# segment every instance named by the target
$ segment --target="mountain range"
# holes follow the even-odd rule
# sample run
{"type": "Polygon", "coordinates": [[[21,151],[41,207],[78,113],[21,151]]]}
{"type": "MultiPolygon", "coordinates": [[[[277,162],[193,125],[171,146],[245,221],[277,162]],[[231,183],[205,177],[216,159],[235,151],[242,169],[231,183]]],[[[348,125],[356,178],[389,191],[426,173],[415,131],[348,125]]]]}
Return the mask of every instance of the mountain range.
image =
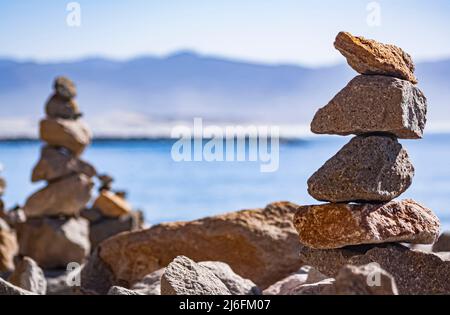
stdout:
{"type": "MultiPolygon", "coordinates": [[[[324,105],[357,74],[347,64],[317,68],[313,68],[284,64],[260,64],[201,55],[187,50],[164,57],[143,57],[125,61],[93,58],[70,62],[52,63],[22,62],[0,58],[0,137],[35,137],[37,132],[37,122],[44,114],[44,105],[51,92],[53,79],[59,75],[67,75],[76,82],[79,94],[77,101],[86,119],[97,136],[157,136],[169,134],[172,126],[183,122],[192,124],[193,117],[202,117],[207,124],[274,124],[291,127],[300,133],[305,131],[316,110],[324,105]]],[[[429,100],[429,129],[433,131],[450,131],[450,112],[449,108],[450,92],[450,59],[416,64],[416,74],[420,81],[419,85],[429,100]]]]}

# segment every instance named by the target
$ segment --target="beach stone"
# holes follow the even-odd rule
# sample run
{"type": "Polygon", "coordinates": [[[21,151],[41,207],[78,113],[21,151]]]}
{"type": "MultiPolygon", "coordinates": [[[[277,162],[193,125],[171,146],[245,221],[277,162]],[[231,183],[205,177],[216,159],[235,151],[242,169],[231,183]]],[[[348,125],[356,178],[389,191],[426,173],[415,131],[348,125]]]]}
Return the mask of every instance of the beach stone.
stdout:
{"type": "Polygon", "coordinates": [[[6,281],[1,278],[0,279],[0,296],[7,295],[37,295],[36,293],[30,292],[18,287],[13,285],[6,281]]]}
{"type": "Polygon", "coordinates": [[[308,191],[311,196],[320,201],[333,202],[384,202],[389,201],[401,195],[411,185],[414,174],[414,168],[406,151],[396,138],[388,136],[359,136],[355,137],[308,179],[308,191]]]}
{"type": "Polygon", "coordinates": [[[53,94],[47,102],[45,110],[47,117],[52,118],[73,119],[78,119],[81,115],[78,106],[75,100],[65,98],[57,94],[53,94]]]}
{"type": "Polygon", "coordinates": [[[81,174],[76,174],[51,183],[46,187],[40,190],[28,198],[23,209],[27,216],[29,218],[45,216],[56,216],[58,215],[73,216],[79,215],[81,211],[89,201],[91,197],[91,190],[93,186],[93,183],[91,179],[85,175],[81,174]]]}
{"type": "Polygon", "coordinates": [[[397,138],[410,139],[417,139],[422,138],[424,129],[426,124],[427,104],[426,98],[420,90],[408,81],[386,76],[372,75],[360,75],[355,78],[324,107],[317,112],[311,124],[311,131],[317,134],[331,134],[344,135],[383,132],[394,134],[397,138]]]}
{"type": "Polygon", "coordinates": [[[66,99],[70,99],[75,98],[77,94],[76,87],[73,81],[72,82],[69,78],[62,76],[60,76],[55,79],[54,84],[54,89],[56,94],[66,99]]]}
{"type": "Polygon", "coordinates": [[[395,244],[364,245],[347,247],[342,249],[322,250],[312,249],[305,246],[300,252],[300,257],[306,263],[313,266],[326,275],[332,277],[336,277],[342,267],[346,265],[362,266],[371,263],[378,263],[381,268],[391,275],[392,275],[396,282],[399,294],[403,295],[408,294],[419,295],[450,294],[450,262],[435,254],[412,250],[402,245],[393,243],[395,244]]]}
{"type": "Polygon", "coordinates": [[[17,230],[20,250],[20,254],[31,258],[37,262],[41,268],[48,269],[67,268],[68,264],[74,262],[81,264],[90,251],[89,236],[89,224],[87,220],[83,218],[45,218],[36,218],[27,220],[27,222],[18,225],[17,230]]]}
{"type": "Polygon", "coordinates": [[[415,68],[411,56],[395,45],[385,44],[376,41],[355,36],[347,32],[340,32],[337,36],[334,45],[337,50],[346,58],[349,65],[356,71],[361,74],[376,75],[383,75],[390,76],[409,81],[415,84],[417,80],[414,74],[415,68]]]}
{"type": "Polygon", "coordinates": [[[92,138],[92,133],[84,122],[81,119],[73,120],[62,119],[58,118],[59,119],[45,119],[40,121],[40,138],[51,146],[62,147],[66,148],[71,151],[74,155],[79,156],[90,143],[92,138]]]}
{"type": "Polygon", "coordinates": [[[298,235],[293,225],[293,215],[298,206],[287,202],[269,204],[265,209],[247,210],[206,218],[189,222],[178,222],[166,223],[154,226],[146,230],[121,234],[108,239],[100,244],[97,251],[92,255],[82,273],[82,290],[104,294],[111,286],[118,285],[128,288],[150,273],[165,267],[176,257],[182,255],[188,256],[195,261],[220,261],[228,264],[239,275],[254,282],[259,288],[263,289],[297,271],[303,265],[298,256],[301,247],[298,241],[298,235]],[[101,273],[105,274],[102,279],[98,278],[101,273]]]}
{"type": "Polygon", "coordinates": [[[146,276],[141,280],[132,286],[132,290],[141,294],[146,295],[161,295],[161,278],[165,271],[165,267],[161,269],[156,271],[146,276]]]}
{"type": "Polygon", "coordinates": [[[441,234],[438,239],[434,244],[432,248],[432,251],[435,252],[450,252],[450,231],[448,231],[441,234]]]}
{"type": "Polygon", "coordinates": [[[116,218],[125,215],[129,214],[132,210],[131,205],[124,199],[118,196],[110,191],[104,190],[100,192],[98,197],[93,204],[93,208],[99,209],[104,216],[116,218]]]}
{"type": "Polygon", "coordinates": [[[229,265],[221,262],[200,262],[199,265],[207,268],[215,274],[225,285],[228,289],[232,295],[260,295],[263,293],[261,291],[251,280],[245,279],[238,275],[231,269],[229,265]]]}
{"type": "Polygon", "coordinates": [[[294,218],[294,224],[299,234],[300,242],[306,246],[317,249],[329,249],[340,248],[351,245],[387,243],[392,242],[399,242],[425,244],[433,244],[439,235],[440,227],[440,222],[433,212],[410,199],[399,201],[393,201],[383,204],[328,204],[300,207],[294,218]]]}
{"type": "Polygon", "coordinates": [[[225,285],[210,269],[196,263],[192,260],[184,256],[178,256],[167,267],[161,279],[161,295],[231,295],[230,291],[225,285]]]}
{"type": "Polygon", "coordinates": [[[18,245],[16,235],[14,231],[10,228],[6,221],[0,218],[0,272],[8,272],[14,270],[14,258],[18,251],[18,245]]]}
{"type": "Polygon", "coordinates": [[[91,164],[79,159],[63,148],[59,148],[48,146],[44,146],[41,151],[41,158],[33,170],[32,175],[32,182],[36,182],[41,180],[45,180],[50,182],[66,177],[75,173],[79,174],[83,174],[88,177],[92,177],[96,175],[96,170],[91,164]]]}
{"type": "Polygon", "coordinates": [[[302,285],[307,283],[308,273],[311,267],[307,266],[306,267],[302,267],[299,271],[273,284],[269,287],[263,291],[263,295],[291,295],[292,291],[296,288],[302,285]]]}
{"type": "Polygon", "coordinates": [[[109,290],[108,295],[143,295],[139,293],[132,290],[127,289],[122,287],[116,286],[114,286],[109,290]]]}
{"type": "Polygon", "coordinates": [[[25,290],[41,295],[45,295],[47,288],[47,283],[43,271],[37,264],[35,261],[28,257],[20,257],[13,273],[8,279],[10,283],[25,290]]]}

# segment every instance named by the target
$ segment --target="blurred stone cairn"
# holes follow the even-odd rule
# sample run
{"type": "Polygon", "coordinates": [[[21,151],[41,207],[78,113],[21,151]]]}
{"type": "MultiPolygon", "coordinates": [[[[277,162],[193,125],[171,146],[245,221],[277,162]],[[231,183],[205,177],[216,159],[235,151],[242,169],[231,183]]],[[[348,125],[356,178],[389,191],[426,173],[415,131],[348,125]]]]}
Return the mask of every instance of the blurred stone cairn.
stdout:
{"type": "Polygon", "coordinates": [[[342,32],[336,38],[335,46],[347,59],[350,66],[360,73],[324,107],[317,112],[312,122],[311,129],[315,134],[356,135],[338,153],[324,164],[308,181],[308,190],[310,195],[326,204],[300,207],[294,218],[294,224],[299,234],[302,247],[301,257],[304,262],[314,267],[327,276],[335,278],[341,267],[347,264],[355,265],[376,263],[394,277],[400,294],[437,294],[450,292],[450,262],[442,259],[437,255],[413,250],[398,243],[433,244],[439,235],[440,222],[433,212],[414,200],[394,200],[410,187],[414,174],[414,169],[407,152],[398,139],[421,139],[426,122],[427,106],[426,96],[416,87],[417,80],[414,74],[414,67],[411,57],[397,46],[383,44],[342,32]]]}

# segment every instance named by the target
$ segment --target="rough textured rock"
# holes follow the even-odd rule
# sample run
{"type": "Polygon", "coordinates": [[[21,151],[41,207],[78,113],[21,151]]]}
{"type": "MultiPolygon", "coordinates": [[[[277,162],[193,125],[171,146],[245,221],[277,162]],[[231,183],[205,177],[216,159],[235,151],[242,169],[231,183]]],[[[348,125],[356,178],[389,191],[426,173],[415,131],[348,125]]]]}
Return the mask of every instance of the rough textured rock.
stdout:
{"type": "Polygon", "coordinates": [[[311,127],[312,132],[319,134],[331,134],[344,135],[380,132],[390,133],[400,138],[407,139],[415,139],[422,138],[424,129],[426,124],[427,104],[426,98],[420,90],[408,81],[391,77],[374,75],[375,76],[360,75],[355,78],[324,107],[317,112],[312,122],[311,127]]]}
{"type": "Polygon", "coordinates": [[[125,232],[136,231],[140,229],[142,225],[141,217],[140,213],[132,211],[127,215],[116,218],[102,218],[90,224],[90,233],[89,235],[91,244],[91,248],[94,248],[103,241],[111,237],[120,233],[125,232]]]}
{"type": "Polygon", "coordinates": [[[75,173],[79,174],[83,174],[89,177],[92,177],[96,175],[96,171],[94,167],[88,163],[75,157],[68,151],[62,148],[57,148],[49,146],[43,146],[41,153],[41,158],[33,170],[32,175],[32,182],[36,182],[41,180],[52,181],[66,177],[75,173]]]}
{"type": "Polygon", "coordinates": [[[75,100],[71,99],[67,99],[57,94],[51,96],[47,102],[45,110],[48,117],[51,118],[74,119],[78,118],[81,114],[79,110],[78,106],[75,100]]]}
{"type": "Polygon", "coordinates": [[[165,271],[165,267],[161,269],[156,271],[146,276],[141,280],[137,283],[133,285],[132,290],[141,294],[146,295],[161,295],[161,278],[165,271]]]}
{"type": "Polygon", "coordinates": [[[0,278],[0,296],[5,295],[36,295],[36,294],[25,290],[21,288],[15,286],[0,278]]]}
{"type": "Polygon", "coordinates": [[[36,261],[42,268],[47,269],[66,268],[69,263],[74,262],[81,263],[88,254],[90,250],[89,237],[89,225],[87,220],[83,218],[72,218],[68,219],[50,218],[38,218],[29,220],[25,223],[18,225],[17,230],[21,255],[30,257],[36,261]]]}
{"type": "Polygon", "coordinates": [[[385,44],[372,40],[354,36],[347,32],[340,32],[337,36],[334,44],[335,48],[341,52],[346,57],[349,64],[354,70],[362,74],[375,74],[391,76],[417,83],[417,80],[414,74],[415,68],[411,56],[398,47],[393,45],[385,44]]]}
{"type": "Polygon", "coordinates": [[[412,250],[404,246],[397,244],[384,244],[375,246],[353,246],[342,249],[324,250],[320,250],[304,247],[300,253],[301,259],[306,263],[313,266],[326,275],[332,277],[336,277],[340,269],[347,264],[360,266],[375,262],[383,269],[394,277],[398,288],[399,294],[450,294],[450,261],[445,260],[435,254],[412,250]]]}
{"type": "Polygon", "coordinates": [[[24,207],[24,211],[29,218],[35,217],[63,215],[70,216],[79,215],[81,210],[89,201],[91,197],[91,190],[93,186],[92,180],[88,177],[82,174],[76,174],[51,183],[46,187],[37,192],[28,198],[24,207]]]}
{"type": "Polygon", "coordinates": [[[0,218],[0,272],[8,272],[14,270],[14,257],[18,251],[18,245],[16,235],[14,232],[4,220],[0,218]]]}
{"type": "Polygon", "coordinates": [[[441,234],[435,244],[433,245],[432,250],[434,252],[450,252],[450,231],[448,231],[441,234]]]}
{"type": "Polygon", "coordinates": [[[308,181],[308,193],[317,200],[331,202],[350,202],[354,201],[379,202],[389,201],[397,197],[407,190],[411,184],[414,173],[414,168],[405,149],[394,137],[384,136],[356,136],[333,157],[324,164],[308,181]]]}
{"type": "Polygon", "coordinates": [[[323,280],[316,283],[308,283],[304,284],[292,289],[289,293],[288,295],[317,295],[328,294],[324,292],[326,292],[333,289],[335,283],[335,279],[329,278],[324,280],[323,280]]]}
{"type": "Polygon", "coordinates": [[[86,146],[90,144],[92,136],[91,132],[87,126],[79,119],[75,120],[57,119],[45,119],[40,122],[40,138],[52,146],[65,147],[77,156],[81,155],[86,146]]]}
{"type": "Polygon", "coordinates": [[[383,204],[329,204],[300,207],[294,218],[294,224],[299,234],[300,242],[306,246],[317,249],[327,249],[340,248],[351,245],[386,243],[393,242],[401,242],[425,244],[433,244],[438,237],[440,229],[439,219],[431,211],[412,200],[405,200],[401,201],[393,201],[383,204]]]}
{"type": "Polygon", "coordinates": [[[18,258],[18,262],[14,271],[9,278],[8,281],[12,284],[25,290],[41,295],[45,295],[47,288],[47,283],[43,271],[37,264],[35,261],[28,257],[24,257],[22,258],[18,258]]]}
{"type": "Polygon", "coordinates": [[[200,265],[188,258],[183,256],[178,256],[173,262],[168,265],[161,279],[161,295],[230,295],[231,293],[225,285],[210,269],[200,265]]]}
{"type": "Polygon", "coordinates": [[[66,99],[71,99],[76,97],[77,95],[76,87],[74,83],[70,79],[66,77],[60,76],[55,79],[54,86],[55,93],[62,97],[66,99]]]}
{"type": "Polygon", "coordinates": [[[125,215],[129,214],[132,210],[131,206],[130,206],[126,200],[118,196],[110,191],[104,190],[100,192],[100,193],[93,205],[93,208],[99,209],[104,216],[116,218],[125,215]]]}
{"type": "Polygon", "coordinates": [[[116,286],[114,286],[108,291],[108,295],[143,295],[139,293],[132,290],[126,289],[122,287],[116,286]]]}
{"type": "Polygon", "coordinates": [[[181,222],[167,223],[155,226],[147,230],[121,234],[105,241],[99,245],[97,254],[92,256],[82,274],[83,278],[82,285],[86,291],[94,291],[103,294],[113,285],[118,285],[128,288],[145,276],[168,265],[174,258],[180,255],[185,255],[196,261],[221,261],[227,263],[238,275],[251,280],[261,288],[265,288],[279,280],[298,270],[302,264],[298,256],[301,247],[298,241],[298,235],[293,226],[293,215],[298,206],[290,203],[274,203],[264,209],[246,210],[189,222],[181,222]],[[98,274],[102,271],[113,274],[110,284],[98,278],[98,274]]]}
{"type": "Polygon", "coordinates": [[[320,282],[324,280],[328,279],[330,278],[326,276],[315,268],[314,267],[310,267],[310,268],[307,275],[306,284],[311,284],[320,282]]]}
{"type": "Polygon", "coordinates": [[[269,287],[263,291],[263,295],[290,295],[292,292],[292,290],[302,285],[307,283],[308,273],[311,267],[303,267],[297,272],[273,284],[269,287]]]}
{"type": "Polygon", "coordinates": [[[263,293],[261,291],[251,280],[245,279],[238,275],[231,269],[229,265],[221,262],[213,262],[200,262],[199,265],[207,268],[213,272],[225,285],[228,289],[232,295],[260,295],[263,293]]]}

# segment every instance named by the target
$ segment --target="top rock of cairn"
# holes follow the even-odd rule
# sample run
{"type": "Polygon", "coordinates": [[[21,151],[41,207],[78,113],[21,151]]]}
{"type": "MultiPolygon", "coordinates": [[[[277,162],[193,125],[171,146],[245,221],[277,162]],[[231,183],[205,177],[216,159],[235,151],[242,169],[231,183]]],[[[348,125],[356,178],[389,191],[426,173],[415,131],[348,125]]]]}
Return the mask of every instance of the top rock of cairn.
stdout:
{"type": "Polygon", "coordinates": [[[71,80],[66,77],[56,77],[54,84],[54,93],[49,99],[46,106],[46,113],[49,118],[76,119],[82,116],[80,112],[77,104],[74,99],[77,95],[76,86],[71,80]]]}

